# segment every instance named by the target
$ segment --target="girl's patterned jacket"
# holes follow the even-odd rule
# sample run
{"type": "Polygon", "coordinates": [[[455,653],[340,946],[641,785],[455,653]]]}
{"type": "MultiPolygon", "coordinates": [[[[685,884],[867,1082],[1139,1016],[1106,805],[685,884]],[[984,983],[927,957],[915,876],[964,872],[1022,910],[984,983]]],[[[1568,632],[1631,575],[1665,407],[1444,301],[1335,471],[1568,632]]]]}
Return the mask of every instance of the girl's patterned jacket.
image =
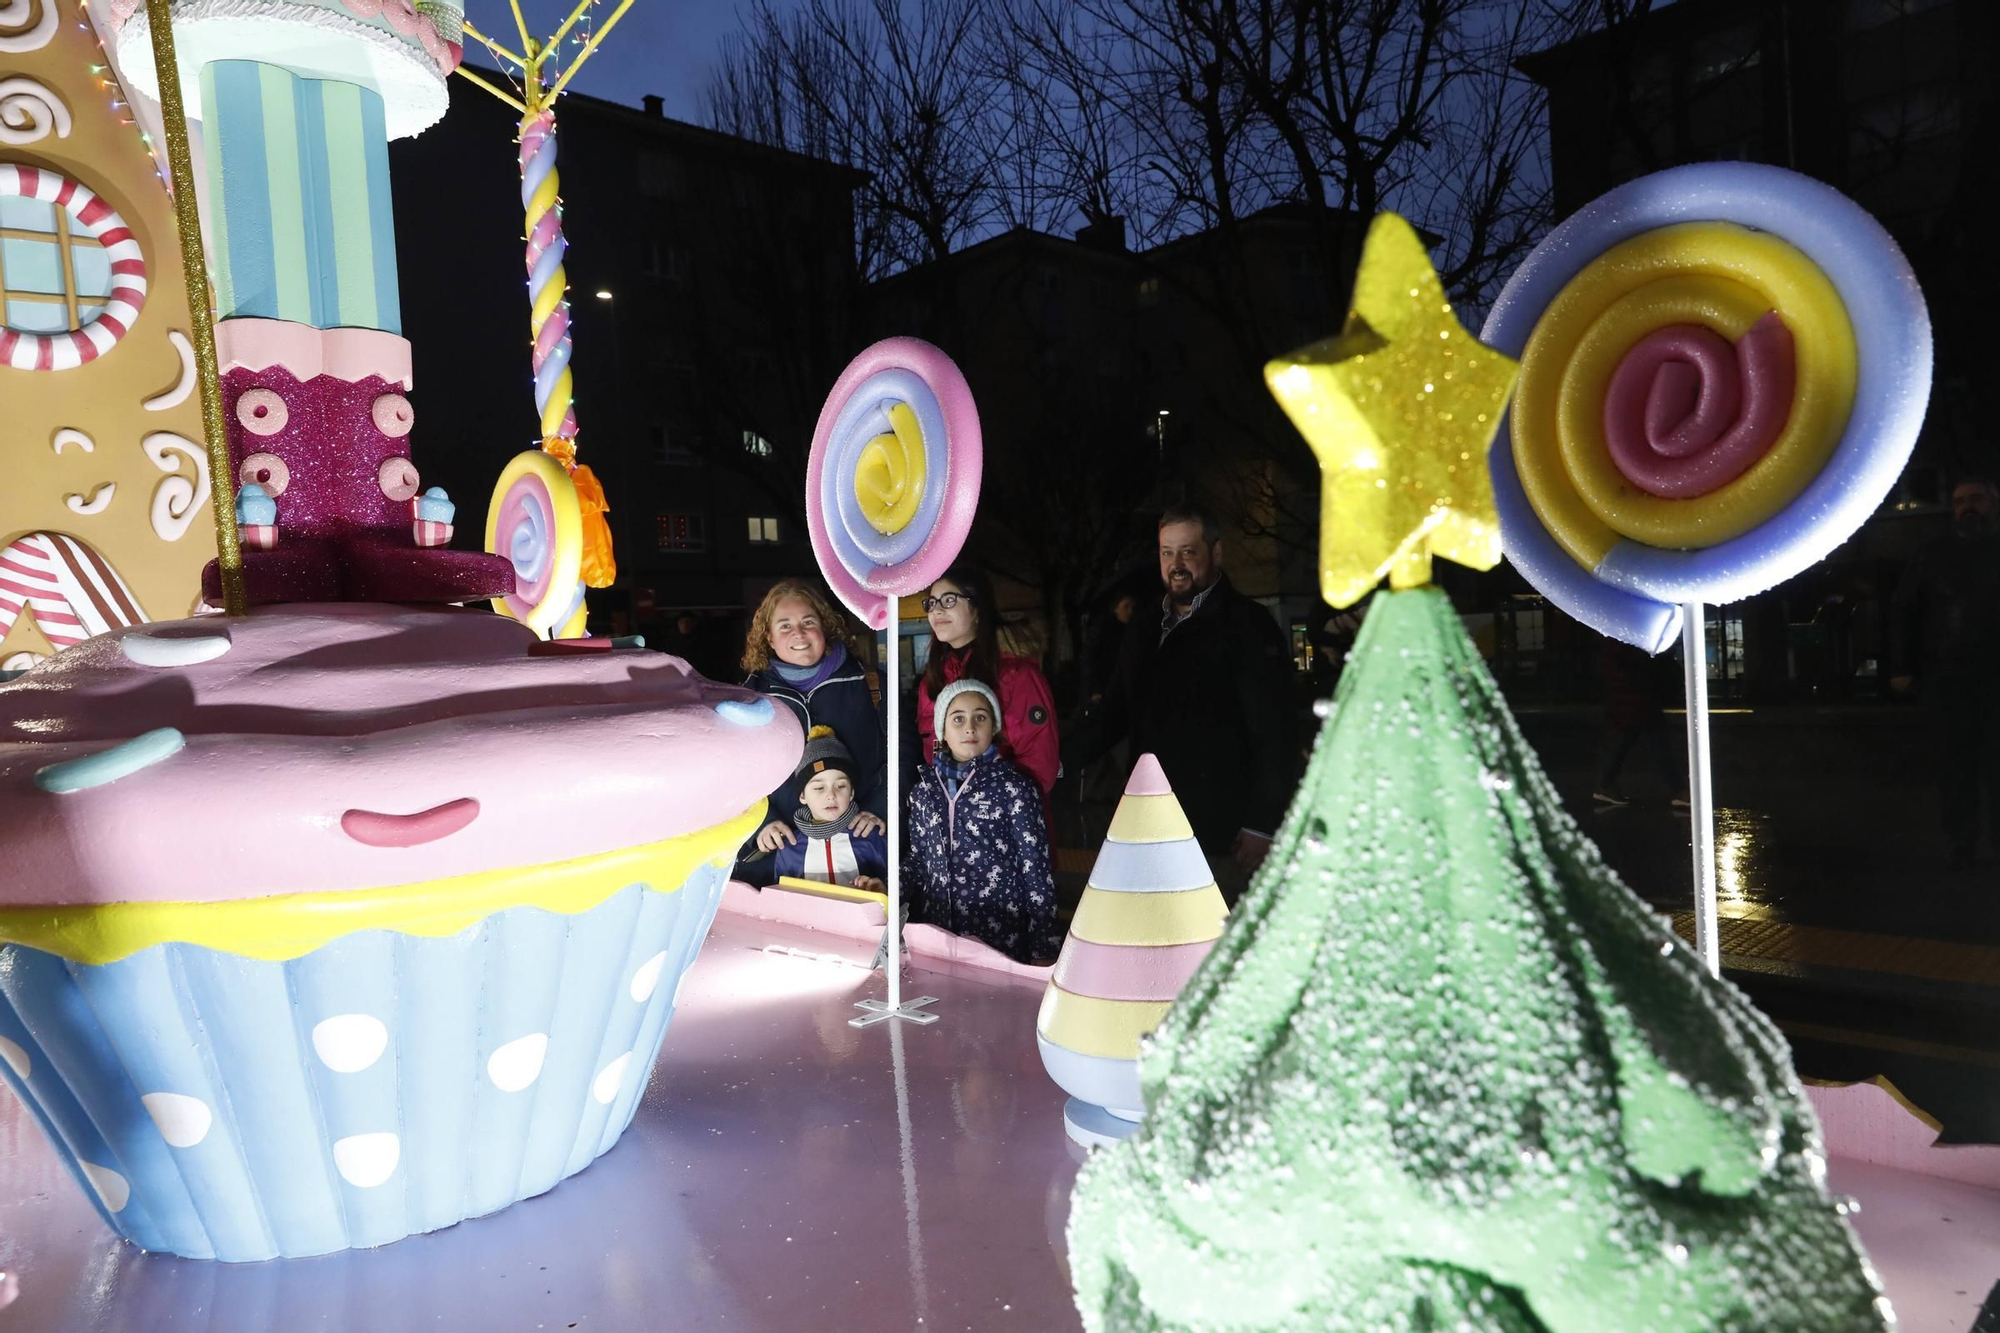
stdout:
{"type": "Polygon", "coordinates": [[[913,904],[921,909],[922,919],[954,933],[971,936],[1022,962],[1053,959],[1060,944],[1047,832],[1039,786],[993,748],[966,767],[955,795],[950,793],[939,763],[924,767],[909,803],[910,876],[913,904]]]}

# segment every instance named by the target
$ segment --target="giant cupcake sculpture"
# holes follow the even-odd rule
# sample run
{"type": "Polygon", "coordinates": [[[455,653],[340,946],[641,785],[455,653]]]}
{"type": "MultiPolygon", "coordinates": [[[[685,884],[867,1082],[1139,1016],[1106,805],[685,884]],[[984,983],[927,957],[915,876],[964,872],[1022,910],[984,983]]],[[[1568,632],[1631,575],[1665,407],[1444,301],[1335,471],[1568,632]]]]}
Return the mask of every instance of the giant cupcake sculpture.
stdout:
{"type": "Polygon", "coordinates": [[[614,1146],[638,1106],[683,977],[718,906],[729,862],[802,749],[799,727],[766,699],[602,640],[554,646],[519,622],[442,603],[485,597],[547,570],[446,547],[454,520],[448,498],[423,489],[410,455],[409,350],[398,329],[384,135],[413,132],[443,107],[442,71],[456,55],[409,6],[245,3],[190,7],[183,74],[206,112],[225,402],[236,492],[250,610],[103,633],[0,691],[0,1069],[111,1227],[141,1247],[197,1258],[252,1260],[379,1244],[490,1212],[549,1189],[614,1146]]]}
{"type": "Polygon", "coordinates": [[[1386,216],[1371,231],[1346,330],[1270,367],[1271,385],[1325,468],[1324,593],[1344,606],[1386,575],[1394,590],[1377,596],[1266,866],[1155,1035],[1140,1070],[1147,1119],[1130,1139],[1097,1155],[1079,1178],[1068,1235],[1080,1311],[1092,1333],[1476,1329],[1525,1333],[1882,1330],[1893,1317],[1826,1187],[1818,1133],[1778,1032],[1737,990],[1716,978],[1615,877],[1565,812],[1444,595],[1425,586],[1433,553],[1484,568],[1501,555],[1484,450],[1504,411],[1516,367],[1459,328],[1413,231],[1386,216]]]}

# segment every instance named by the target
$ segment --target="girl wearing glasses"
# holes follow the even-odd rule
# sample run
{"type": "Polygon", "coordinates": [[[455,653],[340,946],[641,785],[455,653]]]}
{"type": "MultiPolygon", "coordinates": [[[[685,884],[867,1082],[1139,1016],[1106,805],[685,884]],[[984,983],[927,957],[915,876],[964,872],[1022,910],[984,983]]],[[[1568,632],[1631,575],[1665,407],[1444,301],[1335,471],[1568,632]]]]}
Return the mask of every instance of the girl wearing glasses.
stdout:
{"type": "Polygon", "coordinates": [[[1000,752],[1033,781],[1040,792],[1045,821],[1049,822],[1049,797],[1060,769],[1059,736],[1052,693],[1044,675],[1033,660],[1000,652],[997,635],[999,618],[988,575],[969,564],[958,563],[931,585],[923,604],[935,641],[917,691],[915,730],[924,764],[934,762],[938,750],[932,711],[948,685],[967,679],[994,683],[1002,714],[998,722],[1000,752]]]}

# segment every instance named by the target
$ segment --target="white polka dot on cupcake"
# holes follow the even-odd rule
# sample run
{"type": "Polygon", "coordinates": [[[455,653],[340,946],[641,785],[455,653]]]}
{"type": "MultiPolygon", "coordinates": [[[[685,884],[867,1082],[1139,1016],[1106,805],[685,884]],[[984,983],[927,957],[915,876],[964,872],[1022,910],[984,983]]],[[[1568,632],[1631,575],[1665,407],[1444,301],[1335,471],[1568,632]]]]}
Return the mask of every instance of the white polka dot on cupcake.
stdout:
{"type": "Polygon", "coordinates": [[[335,1162],[341,1177],[356,1188],[370,1188],[381,1185],[394,1174],[400,1158],[400,1142],[397,1134],[384,1132],[350,1136],[338,1140],[332,1145],[335,1162]]]}
{"type": "Polygon", "coordinates": [[[33,1064],[25,1049],[10,1039],[0,1037],[0,1056],[21,1080],[26,1081],[30,1076],[33,1064]]]}
{"type": "Polygon", "coordinates": [[[348,1073],[359,1072],[373,1066],[386,1048],[388,1037],[386,1026],[377,1018],[363,1014],[344,1014],[323,1020],[312,1029],[312,1039],[315,1050],[322,1062],[335,1072],[348,1073]]]}
{"type": "Polygon", "coordinates": [[[617,1096],[621,1088],[626,1070],[631,1061],[631,1052],[622,1054],[605,1067],[596,1077],[592,1085],[592,1095],[601,1104],[609,1105],[617,1096]]]}
{"type": "Polygon", "coordinates": [[[198,1098],[176,1093],[156,1092],[142,1095],[141,1101],[167,1143],[174,1148],[192,1148],[204,1140],[213,1122],[212,1110],[198,1098]]]}
{"type": "Polygon", "coordinates": [[[487,1065],[488,1076],[495,1086],[506,1093],[520,1091],[534,1083],[542,1069],[549,1040],[546,1033],[535,1033],[510,1041],[497,1048],[489,1058],[487,1065]]]}
{"type": "Polygon", "coordinates": [[[630,982],[630,993],[633,1000],[640,1003],[648,1001],[655,991],[667,959],[666,951],[660,951],[638,968],[630,982]]]}
{"type": "Polygon", "coordinates": [[[98,1194],[108,1211],[115,1213],[120,1212],[129,1201],[130,1191],[129,1182],[119,1173],[109,1168],[85,1161],[79,1161],[80,1168],[98,1194]]]}

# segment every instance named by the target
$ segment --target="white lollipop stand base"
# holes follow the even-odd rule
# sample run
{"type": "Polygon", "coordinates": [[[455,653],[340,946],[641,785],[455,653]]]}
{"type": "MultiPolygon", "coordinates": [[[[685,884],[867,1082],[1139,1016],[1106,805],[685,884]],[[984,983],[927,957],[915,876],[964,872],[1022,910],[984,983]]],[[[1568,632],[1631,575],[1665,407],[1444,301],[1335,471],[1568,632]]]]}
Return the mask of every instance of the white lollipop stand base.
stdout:
{"type": "Polygon", "coordinates": [[[850,1026],[865,1027],[892,1019],[899,1019],[925,1026],[938,1021],[940,1015],[928,1011],[924,1008],[937,1002],[937,997],[923,996],[898,1005],[884,1000],[868,999],[857,1002],[854,1007],[866,1011],[863,1016],[849,1019],[850,1026]]]}
{"type": "Polygon", "coordinates": [[[887,979],[887,1000],[868,999],[854,1005],[865,1013],[849,1020],[850,1026],[865,1027],[895,1019],[923,1025],[935,1023],[940,1016],[924,1008],[937,1002],[936,997],[926,996],[905,1003],[902,998],[902,908],[900,874],[900,692],[899,688],[900,640],[899,599],[888,598],[887,654],[884,700],[888,709],[887,732],[888,787],[886,822],[887,885],[889,897],[883,966],[887,979]]]}

